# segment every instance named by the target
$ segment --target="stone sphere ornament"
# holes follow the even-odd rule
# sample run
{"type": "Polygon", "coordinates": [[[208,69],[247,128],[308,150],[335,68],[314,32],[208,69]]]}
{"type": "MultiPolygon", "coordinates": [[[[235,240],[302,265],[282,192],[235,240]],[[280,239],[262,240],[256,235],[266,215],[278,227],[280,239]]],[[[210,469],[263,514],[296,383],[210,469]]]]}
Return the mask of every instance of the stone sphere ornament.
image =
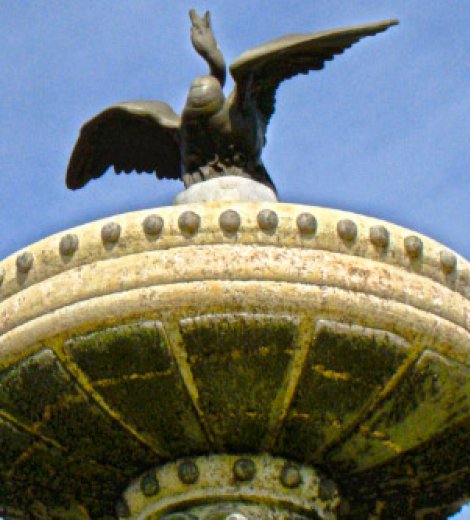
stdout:
{"type": "Polygon", "coordinates": [[[22,274],[26,274],[30,271],[33,266],[34,260],[34,256],[28,251],[26,251],[18,255],[16,259],[16,263],[17,271],[22,274]]]}
{"type": "Polygon", "coordinates": [[[370,239],[373,244],[377,247],[382,248],[386,248],[389,244],[390,233],[385,226],[381,225],[375,225],[370,228],[370,239]]]}
{"type": "Polygon", "coordinates": [[[113,222],[109,222],[102,226],[101,232],[101,236],[103,244],[111,245],[115,244],[119,241],[121,233],[121,227],[119,223],[113,222]]]}
{"type": "Polygon", "coordinates": [[[148,236],[153,237],[157,237],[162,231],[164,224],[163,219],[157,215],[153,214],[146,217],[143,222],[143,227],[144,231],[148,236]]]}
{"type": "Polygon", "coordinates": [[[79,244],[78,238],[76,234],[67,234],[61,238],[59,245],[60,254],[66,257],[70,257],[77,251],[79,244]]]}
{"type": "Polygon", "coordinates": [[[409,257],[411,259],[415,260],[419,258],[422,254],[423,250],[423,245],[422,241],[419,237],[412,235],[414,236],[407,236],[404,240],[404,245],[406,253],[409,257]]]}

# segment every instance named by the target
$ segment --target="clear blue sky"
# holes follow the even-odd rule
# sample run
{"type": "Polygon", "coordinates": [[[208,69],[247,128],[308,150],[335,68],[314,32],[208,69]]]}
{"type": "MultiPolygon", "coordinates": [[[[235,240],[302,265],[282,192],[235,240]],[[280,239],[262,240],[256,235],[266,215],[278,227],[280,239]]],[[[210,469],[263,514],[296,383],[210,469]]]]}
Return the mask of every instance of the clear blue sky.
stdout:
{"type": "MultiPolygon", "coordinates": [[[[252,0],[224,1],[110,0],[70,2],[51,0],[44,2],[4,0],[0,3],[0,71],[0,135],[1,221],[0,259],[47,235],[87,221],[127,211],[168,204],[183,185],[174,181],[156,182],[152,176],[117,177],[110,173],[78,192],[67,192],[63,182],[67,161],[82,122],[116,101],[139,99],[162,99],[181,111],[191,78],[206,71],[206,64],[193,52],[189,38],[188,8],[211,9],[216,34],[228,64],[243,51],[287,32],[306,32],[396,17],[402,25],[358,44],[321,71],[298,77],[282,86],[278,92],[277,108],[268,132],[268,144],[263,157],[283,201],[334,207],[371,215],[423,232],[470,258],[470,185],[469,181],[470,79],[468,54],[470,47],[470,8],[466,1],[365,0],[346,2],[342,0],[252,0]]],[[[470,518],[470,511],[459,517],[470,518]]]]}

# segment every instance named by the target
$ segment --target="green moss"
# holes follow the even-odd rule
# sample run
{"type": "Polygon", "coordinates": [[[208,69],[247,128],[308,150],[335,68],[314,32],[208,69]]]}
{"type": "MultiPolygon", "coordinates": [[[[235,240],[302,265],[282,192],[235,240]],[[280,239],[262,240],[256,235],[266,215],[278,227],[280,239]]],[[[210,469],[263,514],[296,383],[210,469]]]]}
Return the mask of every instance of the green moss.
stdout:
{"type": "Polygon", "coordinates": [[[253,319],[243,316],[226,316],[222,315],[192,322],[189,328],[182,327],[182,333],[187,351],[190,365],[199,391],[200,403],[207,420],[215,434],[226,449],[237,451],[253,451],[259,446],[267,432],[269,415],[291,359],[295,327],[290,320],[268,316],[258,316],[253,319]]]}
{"type": "Polygon", "coordinates": [[[175,370],[166,375],[118,382],[112,385],[97,389],[112,407],[125,417],[127,422],[154,438],[158,445],[177,457],[183,455],[193,453],[202,453],[208,450],[208,445],[192,404],[175,370]]]}
{"type": "Polygon", "coordinates": [[[177,456],[193,452],[202,452],[208,448],[205,436],[201,429],[192,404],[173,360],[160,324],[152,322],[146,322],[107,329],[82,337],[76,338],[67,345],[72,357],[77,364],[95,384],[95,388],[114,410],[126,418],[126,422],[147,435],[154,438],[157,445],[177,456]]]}
{"type": "Polygon", "coordinates": [[[67,349],[70,353],[73,360],[87,375],[93,381],[102,379],[119,378],[124,375],[141,374],[151,371],[164,371],[168,369],[170,364],[166,342],[161,329],[157,323],[147,322],[148,323],[121,326],[107,329],[73,339],[67,343],[67,349]]]}
{"type": "Polygon", "coordinates": [[[313,457],[317,450],[340,435],[342,430],[352,424],[371,403],[383,386],[393,375],[406,357],[406,351],[387,337],[376,335],[367,330],[362,334],[356,330],[352,332],[345,325],[332,323],[321,327],[310,349],[276,450],[280,454],[299,459],[313,457]]]}
{"type": "Polygon", "coordinates": [[[0,406],[19,419],[29,424],[41,421],[47,408],[59,400],[63,395],[75,391],[67,375],[60,366],[52,350],[43,350],[20,363],[20,364],[3,373],[0,377],[0,406]]]}

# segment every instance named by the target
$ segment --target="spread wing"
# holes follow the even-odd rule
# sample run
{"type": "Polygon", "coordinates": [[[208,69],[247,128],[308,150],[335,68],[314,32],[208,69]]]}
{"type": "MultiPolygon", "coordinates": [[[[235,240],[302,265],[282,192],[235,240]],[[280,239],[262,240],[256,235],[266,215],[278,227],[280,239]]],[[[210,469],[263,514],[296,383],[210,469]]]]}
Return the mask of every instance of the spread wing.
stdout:
{"type": "Polygon", "coordinates": [[[275,109],[275,92],[282,81],[300,73],[307,73],[312,70],[321,70],[324,66],[326,61],[332,60],[336,55],[340,54],[364,37],[375,35],[398,23],[396,19],[381,22],[308,34],[290,34],[274,40],[245,52],[236,59],[230,67],[230,71],[235,81],[234,103],[242,107],[254,100],[266,127],[275,109]]]}
{"type": "Polygon", "coordinates": [[[83,187],[89,180],[100,177],[113,165],[116,173],[129,173],[134,170],[139,173],[144,172],[150,173],[155,172],[157,178],[179,179],[181,175],[181,162],[179,142],[180,136],[180,118],[167,104],[159,101],[136,101],[121,103],[110,107],[97,115],[83,125],[68,164],[66,180],[67,187],[74,190],[83,187]]]}

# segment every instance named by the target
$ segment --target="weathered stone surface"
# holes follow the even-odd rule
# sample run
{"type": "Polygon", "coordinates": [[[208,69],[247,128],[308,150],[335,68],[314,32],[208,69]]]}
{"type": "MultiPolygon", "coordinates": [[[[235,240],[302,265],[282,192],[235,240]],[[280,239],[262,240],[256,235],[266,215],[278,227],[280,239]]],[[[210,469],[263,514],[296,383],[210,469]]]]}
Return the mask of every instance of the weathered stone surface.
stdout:
{"type": "Polygon", "coordinates": [[[261,452],[320,466],[341,489],[344,502],[339,516],[361,519],[381,511],[384,518],[411,518],[430,514],[443,519],[467,497],[470,486],[469,457],[470,271],[468,262],[456,255],[452,270],[443,267],[441,244],[419,235],[423,248],[419,258],[411,258],[403,242],[413,232],[373,219],[326,209],[264,202],[260,203],[218,203],[155,209],[112,218],[122,230],[118,241],[108,248],[101,238],[102,221],[68,231],[79,239],[74,255],[60,255],[62,233],[27,247],[35,261],[27,274],[19,276],[15,254],[0,263],[4,276],[0,291],[0,504],[29,512],[30,518],[64,518],[68,509],[73,518],[113,518],[118,497],[132,479],[165,461],[233,450],[239,456],[261,452]],[[177,221],[188,210],[201,217],[197,233],[183,233],[177,221]],[[267,208],[278,216],[278,226],[268,233],[259,228],[258,214],[267,208]],[[337,223],[348,218],[357,226],[356,239],[348,242],[337,235],[337,223]],[[221,228],[221,215],[230,210],[241,218],[235,233],[221,228]],[[142,224],[149,215],[161,218],[165,225],[151,237],[142,224]],[[381,245],[369,230],[382,225],[388,232],[388,245],[381,245]],[[299,227],[299,214],[311,217],[299,227]]]}
{"type": "Polygon", "coordinates": [[[281,316],[238,314],[222,314],[183,319],[180,326],[185,347],[188,354],[188,362],[198,390],[200,405],[206,421],[213,434],[217,449],[230,452],[247,452],[258,451],[269,426],[269,416],[291,360],[295,330],[295,321],[281,316]]]}
{"type": "Polygon", "coordinates": [[[277,197],[273,190],[267,186],[256,181],[240,176],[231,175],[209,179],[202,183],[198,183],[194,184],[176,196],[173,202],[176,205],[215,201],[236,202],[264,201],[277,202],[277,197]]]}
{"type": "MultiPolygon", "coordinates": [[[[42,496],[47,508],[63,504],[76,487],[77,467],[79,463],[78,476],[90,478],[101,466],[106,478],[117,478],[113,486],[118,487],[125,474],[130,475],[150,458],[158,460],[150,449],[142,445],[82,391],[77,387],[50,350],[44,350],[4,372],[0,380],[0,409],[5,411],[22,430],[29,433],[30,439],[27,443],[24,435],[18,432],[6,421],[2,436],[8,434],[1,442],[11,445],[2,455],[23,449],[5,471],[7,476],[8,494],[12,505],[28,509],[32,496],[42,496]],[[49,488],[48,496],[44,496],[43,487],[49,488]]],[[[96,485],[89,481],[88,486],[96,485]]]]}
{"type": "Polygon", "coordinates": [[[457,425],[470,415],[470,368],[451,361],[431,351],[425,351],[410,368],[408,373],[400,381],[380,408],[367,420],[362,423],[358,432],[354,435],[334,454],[333,459],[355,461],[351,469],[362,469],[382,463],[428,441],[453,425],[457,425]]]}
{"type": "Polygon", "coordinates": [[[291,405],[286,417],[283,430],[277,450],[296,459],[321,460],[324,451],[332,442],[336,441],[360,420],[361,416],[372,404],[379,394],[405,361],[409,349],[405,341],[395,335],[379,330],[370,329],[334,322],[321,320],[316,324],[314,341],[310,348],[291,405]]]}
{"type": "Polygon", "coordinates": [[[186,389],[179,373],[178,366],[173,359],[160,322],[146,322],[141,324],[122,326],[103,330],[86,336],[82,336],[69,341],[67,347],[72,359],[89,380],[93,388],[116,413],[143,435],[159,454],[166,457],[204,451],[208,446],[186,389]]]}
{"type": "Polygon", "coordinates": [[[254,478],[246,479],[234,479],[232,470],[240,460],[237,456],[224,454],[195,457],[190,460],[175,461],[152,469],[134,480],[123,493],[122,502],[127,505],[130,517],[169,520],[304,520],[311,519],[334,520],[340,500],[337,486],[309,465],[290,463],[281,458],[270,456],[266,454],[252,456],[249,460],[252,466],[254,478]],[[157,479],[159,483],[158,496],[147,494],[142,484],[157,479]],[[193,478],[181,478],[181,468],[192,469],[188,474],[193,478]]]}

